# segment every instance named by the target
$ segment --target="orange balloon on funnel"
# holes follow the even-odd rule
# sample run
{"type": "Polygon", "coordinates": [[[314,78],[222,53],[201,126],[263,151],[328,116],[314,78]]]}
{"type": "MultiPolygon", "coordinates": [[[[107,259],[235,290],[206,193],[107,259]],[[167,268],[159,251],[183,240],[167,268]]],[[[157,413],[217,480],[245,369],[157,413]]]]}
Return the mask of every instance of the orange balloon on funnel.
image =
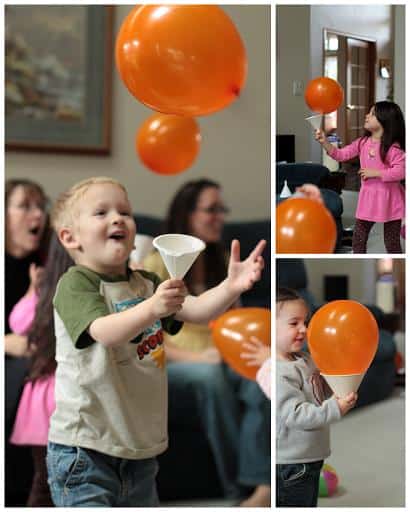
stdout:
{"type": "Polygon", "coordinates": [[[343,102],[344,94],[343,90],[339,83],[336,81],[327,77],[320,77],[310,81],[307,86],[305,92],[305,101],[311,110],[320,114],[328,114],[338,109],[343,102]]]}
{"type": "Polygon", "coordinates": [[[199,151],[201,138],[198,124],[193,118],[160,114],[154,114],[145,121],[138,130],[136,140],[136,150],[141,160],[146,167],[159,174],[168,175],[178,174],[191,166],[195,160],[199,151]]]}
{"type": "Polygon", "coordinates": [[[364,375],[371,363],[377,350],[379,333],[375,318],[367,308],[358,302],[350,300],[337,300],[322,306],[313,316],[308,326],[307,335],[309,350],[316,365],[336,393],[337,383],[350,381],[353,386],[340,388],[341,395],[357,389],[364,375]],[[350,377],[350,379],[344,379],[340,377],[350,377]]]}
{"type": "Polygon", "coordinates": [[[278,253],[330,253],[334,251],[337,233],[335,221],[330,213],[325,206],[315,200],[304,198],[290,198],[279,204],[276,210],[276,249],[278,253]]]}
{"type": "Polygon", "coordinates": [[[241,375],[251,380],[255,380],[259,367],[251,366],[246,365],[247,360],[240,357],[240,353],[247,352],[247,349],[243,347],[243,343],[248,341],[253,336],[266,345],[270,347],[271,333],[271,315],[270,310],[262,308],[238,308],[226,312],[211,324],[212,337],[215,345],[225,362],[235,371],[241,375]]]}
{"type": "Polygon", "coordinates": [[[135,98],[154,110],[167,114],[184,115],[192,117],[210,114],[226,107],[236,99],[244,86],[247,70],[246,52],[241,37],[232,21],[223,9],[215,5],[142,5],[134,8],[125,19],[118,34],[116,42],[116,65],[122,80],[130,92],[135,98]]]}

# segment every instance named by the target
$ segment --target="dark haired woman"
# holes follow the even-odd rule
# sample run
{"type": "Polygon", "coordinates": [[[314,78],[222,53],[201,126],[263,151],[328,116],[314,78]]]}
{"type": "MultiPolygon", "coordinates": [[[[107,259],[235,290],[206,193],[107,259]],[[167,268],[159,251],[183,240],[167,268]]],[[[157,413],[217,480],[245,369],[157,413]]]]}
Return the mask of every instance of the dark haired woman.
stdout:
{"type": "MultiPolygon", "coordinates": [[[[9,324],[9,315],[14,305],[26,294],[33,280],[33,287],[41,272],[41,268],[45,261],[48,243],[47,216],[46,212],[47,200],[45,193],[39,185],[27,179],[15,179],[5,181],[5,305],[4,309],[5,329],[5,382],[6,388],[5,435],[8,440],[13,425],[19,399],[27,369],[27,359],[23,357],[27,348],[26,338],[11,332],[9,324]]],[[[6,464],[5,473],[5,506],[25,504],[31,480],[30,453],[24,448],[11,446],[6,440],[5,453],[6,464]]]]}
{"type": "MultiPolygon", "coordinates": [[[[270,506],[270,404],[256,383],[242,378],[221,362],[221,358],[212,341],[208,326],[185,324],[178,335],[165,339],[165,348],[168,360],[169,394],[169,417],[181,410],[181,403],[195,403],[200,414],[203,430],[207,436],[225,496],[242,501],[242,506],[270,506]]],[[[206,248],[198,258],[184,279],[190,294],[198,294],[220,282],[227,274],[227,256],[221,242],[222,231],[227,210],[223,202],[220,187],[217,183],[204,179],[187,183],[176,194],[170,205],[167,217],[166,232],[194,235],[206,242],[206,248]]],[[[167,272],[158,252],[145,259],[144,268],[158,273],[161,278],[167,278],[167,272]]]]}
{"type": "Polygon", "coordinates": [[[34,474],[27,506],[32,507],[49,507],[53,506],[47,481],[47,472],[45,460],[50,417],[55,407],[54,392],[55,370],[56,366],[55,355],[55,340],[52,302],[58,281],[73,263],[70,257],[58,240],[57,236],[53,234],[51,239],[48,260],[37,287],[39,291],[34,290],[22,298],[13,309],[10,316],[10,324],[14,332],[27,337],[27,347],[31,353],[29,374],[20,401],[10,442],[17,445],[30,446],[34,465],[34,474]]]}
{"type": "Polygon", "coordinates": [[[405,179],[405,127],[403,115],[399,106],[393,102],[381,101],[371,107],[370,112],[366,115],[364,124],[365,134],[340,150],[329,143],[321,130],[316,131],[315,137],[328,153],[330,157],[338,161],[345,161],[360,156],[360,167],[359,174],[362,180],[356,214],[356,219],[352,245],[354,253],[366,253],[367,241],[371,229],[376,222],[384,222],[384,242],[388,253],[401,253],[400,237],[401,223],[405,216],[405,194],[401,181],[405,179]]]}

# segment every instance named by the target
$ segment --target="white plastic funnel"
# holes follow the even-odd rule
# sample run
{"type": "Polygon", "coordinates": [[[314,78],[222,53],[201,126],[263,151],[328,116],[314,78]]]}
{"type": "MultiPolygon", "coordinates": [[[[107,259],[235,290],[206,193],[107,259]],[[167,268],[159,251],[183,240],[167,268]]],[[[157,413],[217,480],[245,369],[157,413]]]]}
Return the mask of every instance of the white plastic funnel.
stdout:
{"type": "Polygon", "coordinates": [[[205,250],[205,243],[201,240],[193,236],[177,234],[167,234],[156,237],[153,241],[153,245],[159,252],[171,277],[177,279],[182,279],[188,271],[202,250],[205,250]]]}
{"type": "Polygon", "coordinates": [[[293,195],[292,194],[292,193],[288,186],[287,181],[286,179],[284,182],[284,185],[280,194],[280,198],[287,198],[293,195]]]}
{"type": "Polygon", "coordinates": [[[143,261],[153,249],[153,244],[152,246],[153,238],[152,236],[141,234],[136,234],[134,241],[134,248],[130,255],[130,259],[135,263],[139,264],[143,262],[143,261]]]}
{"type": "Polygon", "coordinates": [[[319,130],[321,129],[323,116],[322,114],[317,114],[319,115],[315,115],[305,118],[305,120],[311,125],[314,130],[319,130]]]}
{"type": "Polygon", "coordinates": [[[365,373],[360,374],[342,375],[329,375],[321,374],[325,379],[331,388],[334,392],[336,396],[340,397],[344,397],[350,393],[357,391],[364,377],[365,373]]]}

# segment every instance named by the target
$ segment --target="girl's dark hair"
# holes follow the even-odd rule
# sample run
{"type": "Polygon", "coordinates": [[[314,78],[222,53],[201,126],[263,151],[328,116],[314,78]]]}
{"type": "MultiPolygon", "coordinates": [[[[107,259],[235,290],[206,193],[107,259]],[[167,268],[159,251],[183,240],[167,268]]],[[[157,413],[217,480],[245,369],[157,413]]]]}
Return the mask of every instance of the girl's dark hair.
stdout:
{"type": "Polygon", "coordinates": [[[302,296],[300,295],[294,290],[287,288],[283,287],[279,287],[277,290],[276,297],[276,304],[280,304],[291,301],[301,300],[305,302],[302,296]]]}
{"type": "MultiPolygon", "coordinates": [[[[219,190],[221,188],[219,184],[213,181],[206,179],[201,179],[188,182],[178,190],[170,204],[165,221],[165,233],[176,233],[192,235],[190,228],[190,214],[195,211],[199,197],[202,191],[208,188],[215,188],[219,190]]],[[[226,277],[227,265],[225,258],[225,251],[222,243],[218,242],[216,243],[207,243],[205,249],[198,260],[191,268],[184,279],[189,291],[193,293],[192,287],[195,283],[193,281],[193,271],[200,258],[204,262],[205,278],[205,284],[207,288],[213,287],[226,277]]]]}
{"type": "Polygon", "coordinates": [[[46,265],[39,284],[39,300],[36,309],[34,320],[28,334],[29,347],[33,347],[34,351],[30,363],[29,379],[34,380],[42,376],[48,375],[54,372],[56,367],[55,354],[55,337],[52,301],[55,293],[57,284],[60,278],[74,262],[59,241],[57,235],[53,233],[50,240],[49,254],[46,265]]]}
{"type": "MultiPolygon", "coordinates": [[[[47,206],[49,201],[42,187],[34,181],[27,179],[8,179],[5,184],[5,208],[7,209],[9,200],[15,189],[22,186],[28,194],[37,194],[47,206]]],[[[40,241],[39,248],[36,252],[40,256],[40,261],[45,262],[46,260],[49,243],[50,243],[51,231],[49,220],[49,216],[47,214],[43,235],[40,241]]],[[[7,223],[6,228],[7,230],[7,223]]]]}
{"type": "MultiPolygon", "coordinates": [[[[373,106],[375,115],[378,121],[381,125],[383,129],[383,133],[380,146],[380,154],[381,160],[385,163],[386,156],[391,146],[395,144],[405,151],[405,125],[403,113],[400,108],[396,103],[389,101],[378,101],[373,106]]],[[[372,133],[365,129],[365,137],[370,137],[372,133]]]]}

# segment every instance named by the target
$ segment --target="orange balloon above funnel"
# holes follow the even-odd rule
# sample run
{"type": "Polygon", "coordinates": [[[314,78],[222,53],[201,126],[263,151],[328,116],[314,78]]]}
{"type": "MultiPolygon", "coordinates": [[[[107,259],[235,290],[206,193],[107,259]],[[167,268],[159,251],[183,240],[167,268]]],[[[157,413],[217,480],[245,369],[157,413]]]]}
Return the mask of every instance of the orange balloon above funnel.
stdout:
{"type": "Polygon", "coordinates": [[[367,308],[358,302],[350,300],[337,300],[322,306],[313,316],[309,324],[307,335],[309,350],[316,365],[323,375],[343,375],[364,374],[370,365],[375,355],[378,344],[379,332],[375,318],[367,308]]]}

